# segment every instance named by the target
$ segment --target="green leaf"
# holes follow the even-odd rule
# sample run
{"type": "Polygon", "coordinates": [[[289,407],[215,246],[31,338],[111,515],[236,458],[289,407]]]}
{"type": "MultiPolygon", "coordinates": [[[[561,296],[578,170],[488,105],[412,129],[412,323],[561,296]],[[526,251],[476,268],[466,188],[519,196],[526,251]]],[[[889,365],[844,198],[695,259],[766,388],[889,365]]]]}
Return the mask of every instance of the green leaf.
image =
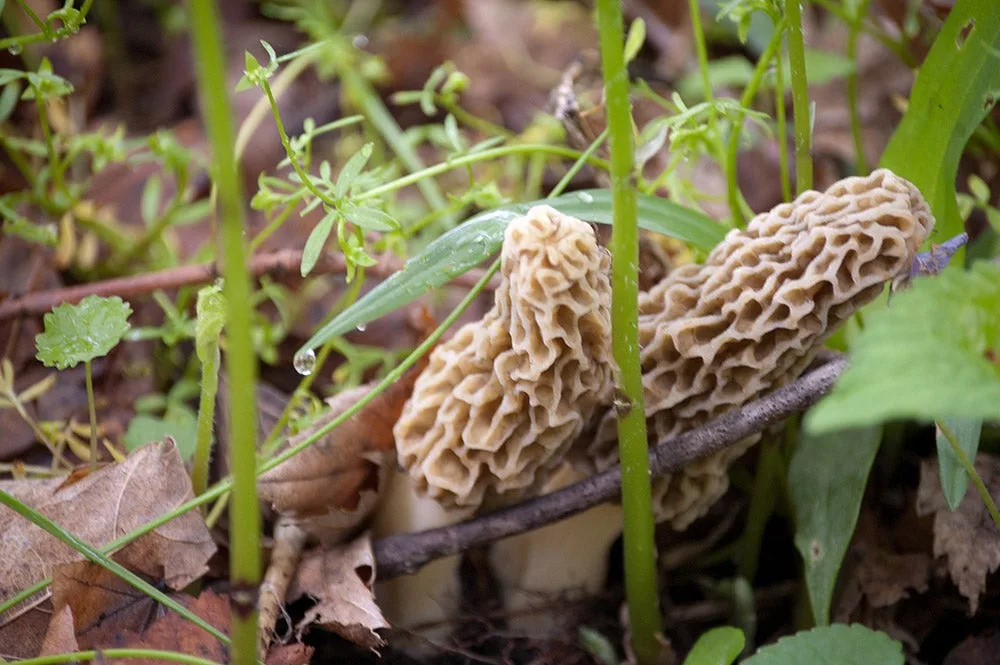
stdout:
{"type": "Polygon", "coordinates": [[[219,337],[225,324],[226,312],[226,303],[220,283],[199,289],[197,300],[197,318],[195,328],[196,350],[199,360],[204,364],[215,361],[215,354],[219,344],[219,337]]]}
{"type": "Polygon", "coordinates": [[[133,417],[124,437],[124,443],[127,450],[132,451],[152,442],[161,441],[167,436],[173,437],[178,451],[183,460],[189,460],[193,455],[196,443],[197,425],[197,416],[190,407],[170,405],[163,418],[140,414],[133,417]]]}
{"type": "MultiPolygon", "coordinates": [[[[939,430],[936,435],[936,443],[939,460],[939,470],[943,493],[951,510],[955,511],[963,499],[968,487],[969,477],[947,439],[939,430]]],[[[982,419],[953,418],[944,420],[945,425],[954,433],[960,446],[970,460],[975,460],[979,445],[983,423],[982,419]]]]}
{"type": "Polygon", "coordinates": [[[624,60],[626,64],[633,60],[642,47],[646,36],[646,26],[643,18],[635,18],[630,26],[624,47],[624,60]]]}
{"type": "Polygon", "coordinates": [[[991,262],[979,262],[966,272],[946,272],[936,277],[917,278],[911,290],[894,296],[889,309],[872,312],[852,351],[851,363],[830,394],[812,409],[805,419],[806,428],[815,434],[842,428],[866,426],[892,419],[911,418],[925,421],[955,418],[980,418],[986,420],[1000,420],[1000,366],[995,362],[1000,349],[1000,266],[991,262]]]}
{"type": "Polygon", "coordinates": [[[6,122],[12,114],[19,100],[21,92],[21,86],[19,82],[11,82],[4,85],[1,93],[0,91],[0,122],[6,122]]]}
{"type": "Polygon", "coordinates": [[[721,626],[710,630],[700,636],[684,661],[684,665],[730,665],[734,663],[744,648],[745,640],[743,632],[736,628],[728,626],[721,626]]]}
{"type": "Polygon", "coordinates": [[[106,298],[90,295],[76,305],[63,303],[44,316],[44,331],[36,336],[37,358],[46,366],[62,369],[106,355],[121,339],[130,326],[127,320],[132,311],[130,305],[117,296],[106,298]]]}
{"type": "MultiPolygon", "coordinates": [[[[502,207],[475,216],[432,241],[421,254],[408,260],[402,269],[382,282],[318,331],[301,348],[315,348],[330,339],[370,322],[407,304],[463,274],[497,252],[502,243],[504,232],[509,222],[536,205],[550,205],[563,213],[594,222],[611,224],[612,218],[610,190],[587,190],[549,199],[502,207]]],[[[695,211],[662,198],[639,195],[639,227],[683,240],[701,249],[709,250],[724,237],[726,230],[722,225],[695,211]]]]}
{"type": "Polygon", "coordinates": [[[377,209],[361,205],[350,205],[345,207],[344,214],[348,221],[362,228],[375,231],[386,232],[396,231],[400,229],[399,223],[386,213],[377,209]]]}
{"type": "Polygon", "coordinates": [[[859,624],[850,625],[836,624],[797,633],[789,637],[783,638],[776,643],[759,649],[755,655],[744,661],[743,665],[903,665],[904,659],[902,644],[884,633],[872,630],[859,624]]]}
{"type": "Polygon", "coordinates": [[[154,173],[148,179],[142,193],[140,204],[140,209],[141,215],[146,224],[152,224],[156,219],[160,203],[161,185],[161,181],[158,175],[154,173]]]}
{"type": "MultiPolygon", "coordinates": [[[[921,68],[913,86],[906,112],[893,134],[879,164],[916,184],[926,198],[937,221],[936,234],[948,239],[963,231],[963,223],[958,210],[955,186],[959,161],[967,141],[1000,96],[1000,17],[995,0],[958,0],[952,8],[921,68]]],[[[954,271],[963,265],[961,252],[947,270],[954,271]]]]}
{"type": "Polygon", "coordinates": [[[828,625],[832,597],[838,573],[854,531],[869,473],[881,440],[881,427],[854,430],[843,430],[820,436],[802,435],[793,455],[788,470],[788,490],[795,514],[795,543],[804,561],[805,579],[814,619],[817,625],[828,625]]]}
{"type": "Polygon", "coordinates": [[[307,276],[314,268],[321,254],[338,216],[338,212],[334,210],[329,210],[316,226],[310,234],[304,247],[300,272],[302,277],[307,276]]]}
{"type": "Polygon", "coordinates": [[[367,143],[345,163],[338,176],[335,186],[335,197],[340,198],[346,195],[354,181],[364,168],[372,154],[373,148],[373,143],[367,143]]]}
{"type": "Polygon", "coordinates": [[[581,644],[586,651],[592,656],[594,660],[602,665],[618,665],[619,661],[616,651],[608,638],[601,633],[585,626],[578,627],[578,634],[581,644]]]}

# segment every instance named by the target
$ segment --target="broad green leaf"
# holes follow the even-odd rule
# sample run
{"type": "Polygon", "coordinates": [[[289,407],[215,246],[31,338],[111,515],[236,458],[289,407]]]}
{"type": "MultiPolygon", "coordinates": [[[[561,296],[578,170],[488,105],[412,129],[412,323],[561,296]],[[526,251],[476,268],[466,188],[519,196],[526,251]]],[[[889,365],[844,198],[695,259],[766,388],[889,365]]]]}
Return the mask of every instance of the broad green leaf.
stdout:
{"type": "Polygon", "coordinates": [[[127,320],[132,311],[130,305],[117,296],[105,298],[90,294],[77,305],[64,303],[43,316],[44,331],[36,336],[37,358],[46,366],[62,369],[106,355],[121,339],[130,326],[127,320]]]}
{"type": "MultiPolygon", "coordinates": [[[[402,269],[382,282],[318,331],[303,345],[302,349],[314,349],[332,338],[364,325],[409,303],[428,292],[445,284],[483,262],[499,250],[508,223],[535,205],[547,204],[564,213],[589,221],[610,224],[612,219],[610,190],[590,190],[573,193],[550,199],[502,207],[475,216],[432,241],[421,254],[408,260],[402,269]]],[[[639,195],[639,227],[681,239],[701,249],[710,250],[725,236],[725,227],[698,212],[661,198],[639,195]]]]}
{"type": "Polygon", "coordinates": [[[860,624],[847,625],[837,624],[798,633],[781,639],[777,643],[760,648],[754,656],[744,661],[742,665],[903,665],[904,659],[902,644],[884,633],[872,630],[860,624]]]}
{"type": "Polygon", "coordinates": [[[802,435],[789,466],[787,486],[795,515],[795,543],[804,561],[805,580],[815,623],[820,626],[829,624],[829,611],[838,573],[854,531],[869,473],[881,440],[881,427],[852,430],[843,430],[820,436],[802,435]]]}
{"type": "MultiPolygon", "coordinates": [[[[950,238],[963,231],[963,224],[958,209],[955,186],[959,161],[967,141],[1000,96],[1000,14],[995,0],[958,0],[952,8],[921,68],[913,86],[906,112],[893,134],[879,164],[916,184],[929,203],[937,222],[936,232],[939,237],[950,238]]],[[[950,272],[962,266],[962,253],[951,265],[950,272]]]]}
{"type": "Polygon", "coordinates": [[[199,359],[203,364],[213,362],[221,333],[225,323],[226,313],[226,302],[222,290],[221,284],[217,283],[200,289],[197,298],[197,317],[195,328],[196,352],[199,359]]]}
{"type": "Polygon", "coordinates": [[[684,665],[730,665],[734,663],[744,648],[745,640],[743,632],[736,628],[728,626],[721,626],[710,630],[700,636],[684,661],[684,665]]]}
{"type": "Polygon", "coordinates": [[[371,156],[373,151],[373,143],[367,143],[344,164],[338,176],[335,186],[335,197],[340,198],[346,195],[354,181],[364,168],[371,156]]]}
{"type": "Polygon", "coordinates": [[[189,460],[193,455],[196,443],[197,425],[197,418],[193,410],[185,406],[171,406],[162,418],[143,414],[139,414],[133,417],[124,436],[124,443],[127,450],[132,451],[152,442],[161,441],[167,436],[173,437],[182,460],[189,460]]]}
{"type": "Polygon", "coordinates": [[[1000,365],[996,362],[1000,347],[1000,265],[990,262],[979,262],[966,272],[947,271],[936,277],[917,278],[911,290],[894,296],[890,308],[872,312],[852,351],[850,365],[831,393],[812,409],[805,419],[806,429],[817,434],[843,428],[867,426],[892,419],[911,418],[925,421],[955,418],[978,418],[986,420],[1000,420],[1000,365]]]}
{"type": "Polygon", "coordinates": [[[306,277],[314,268],[321,254],[338,216],[338,212],[334,210],[329,210],[312,231],[307,239],[303,252],[300,272],[302,277],[306,277]]]}
{"type": "MultiPolygon", "coordinates": [[[[951,510],[955,511],[963,499],[968,487],[969,477],[945,436],[939,430],[936,435],[936,442],[939,460],[939,470],[943,493],[951,510]]],[[[969,460],[975,460],[979,445],[983,423],[982,419],[954,418],[944,420],[945,425],[955,434],[959,445],[966,454],[969,460]]]]}

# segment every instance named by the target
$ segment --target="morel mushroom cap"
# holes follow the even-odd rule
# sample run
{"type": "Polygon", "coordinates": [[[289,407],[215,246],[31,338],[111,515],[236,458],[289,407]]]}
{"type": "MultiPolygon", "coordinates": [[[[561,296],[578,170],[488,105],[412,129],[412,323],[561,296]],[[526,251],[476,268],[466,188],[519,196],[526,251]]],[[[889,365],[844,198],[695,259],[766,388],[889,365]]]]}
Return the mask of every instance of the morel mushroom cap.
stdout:
{"type": "Polygon", "coordinates": [[[507,227],[502,252],[502,281],[495,293],[495,306],[479,321],[465,325],[448,342],[436,348],[394,430],[399,460],[423,492],[447,506],[473,507],[516,498],[532,488],[541,486],[602,403],[608,401],[612,385],[609,256],[598,244],[591,226],[546,206],[536,206],[507,227]]]}
{"type": "MultiPolygon", "coordinates": [[[[697,426],[778,387],[802,373],[826,339],[860,307],[874,299],[887,283],[905,274],[935,221],[925,200],[912,184],[883,168],[865,177],[842,179],[823,193],[810,191],[753,219],[745,231],[732,230],[701,266],[689,265],[674,270],[664,281],[640,297],[639,333],[649,441],[654,445],[697,426]]],[[[653,481],[654,505],[658,517],[682,529],[704,513],[726,491],[728,465],[756,441],[756,437],[685,467],[683,471],[653,481]]],[[[618,462],[614,412],[606,412],[600,418],[595,436],[583,439],[579,451],[585,467],[603,470],[618,462]]]]}

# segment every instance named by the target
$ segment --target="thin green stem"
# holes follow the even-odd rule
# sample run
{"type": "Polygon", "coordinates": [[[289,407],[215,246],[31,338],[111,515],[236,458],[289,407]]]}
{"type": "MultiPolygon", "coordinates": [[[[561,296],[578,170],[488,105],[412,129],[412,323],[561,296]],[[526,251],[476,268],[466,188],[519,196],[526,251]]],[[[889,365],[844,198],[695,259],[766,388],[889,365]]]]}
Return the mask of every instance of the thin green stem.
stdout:
{"type": "Polygon", "coordinates": [[[216,398],[218,386],[218,374],[221,357],[217,340],[209,352],[209,358],[202,364],[202,376],[197,423],[196,445],[193,458],[192,479],[193,492],[197,496],[206,490],[209,476],[212,444],[212,436],[216,398]]]}
{"type": "MultiPolygon", "coordinates": [[[[730,213],[733,218],[734,226],[741,227],[746,221],[743,212],[737,178],[737,159],[742,126],[734,123],[730,135],[726,165],[730,213]]],[[[748,108],[752,104],[771,61],[775,58],[780,48],[784,36],[785,22],[779,21],[769,42],[764,51],[759,58],[750,79],[745,87],[740,99],[741,106],[748,108]]]]}
{"type": "MultiPolygon", "coordinates": [[[[907,66],[915,69],[919,64],[907,48],[905,43],[897,40],[879,27],[869,21],[863,21],[861,25],[861,31],[877,40],[907,66]]],[[[846,24],[851,24],[851,19],[845,8],[845,3],[829,0],[811,0],[816,4],[846,24]]]]}
{"type": "Polygon", "coordinates": [[[806,68],[802,27],[802,8],[809,0],[787,0],[785,4],[788,30],[788,43],[791,85],[792,89],[795,138],[796,176],[796,192],[801,193],[812,188],[812,180],[811,117],[808,93],[808,84],[806,68]]]}
{"type": "Polygon", "coordinates": [[[854,63],[854,67],[846,77],[847,95],[852,137],[856,156],[857,172],[861,174],[867,174],[868,168],[867,160],[864,151],[859,104],[859,82],[857,44],[859,34],[868,12],[870,0],[862,0],[857,8],[857,13],[848,24],[849,29],[846,46],[846,56],[854,63]]]}
{"type": "Polygon", "coordinates": [[[229,638],[220,631],[167,595],[154,587],[123,566],[89,545],[48,518],[4,490],[0,490],[0,503],[28,520],[82,555],[91,562],[104,568],[124,581],[141,593],[160,603],[227,644],[231,643],[229,638]]]}
{"type": "Polygon", "coordinates": [[[119,272],[125,270],[130,262],[139,256],[145,254],[151,245],[158,240],[174,221],[174,216],[179,208],[183,205],[186,194],[187,183],[186,170],[181,170],[177,175],[176,191],[164,212],[153,222],[142,236],[130,247],[125,250],[117,257],[111,261],[113,271],[119,272]]]}
{"type": "Polygon", "coordinates": [[[558,196],[568,187],[572,180],[583,167],[589,158],[606,139],[609,131],[606,127],[601,133],[581,155],[561,179],[549,194],[549,198],[558,196]]]}
{"type": "Polygon", "coordinates": [[[85,379],[90,422],[90,456],[89,467],[91,472],[95,472],[97,462],[98,452],[96,407],[93,388],[91,360],[85,360],[85,379]]]}
{"type": "Polygon", "coordinates": [[[662,631],[659,602],[647,438],[638,339],[638,245],[637,200],[633,180],[634,151],[628,75],[625,66],[622,10],[618,0],[597,0],[597,13],[609,135],[614,222],[611,243],[613,260],[612,283],[612,352],[618,367],[615,406],[618,414],[619,454],[621,462],[625,583],[633,647],[640,665],[658,663],[662,649],[658,636],[662,631]]]}
{"type": "Polygon", "coordinates": [[[1000,530],[1000,512],[988,489],[969,458],[961,446],[953,430],[943,421],[936,421],[935,425],[949,443],[953,451],[979,493],[984,504],[998,530],[1000,530]]]}
{"type": "Polygon", "coordinates": [[[776,59],[776,87],[775,94],[777,132],[778,136],[779,158],[781,177],[781,184],[783,200],[787,202],[792,200],[787,145],[787,124],[785,99],[784,66],[783,58],[779,55],[776,59]]]}
{"type": "Polygon", "coordinates": [[[758,567],[760,551],[765,529],[773,513],[779,499],[782,483],[785,476],[785,467],[780,442],[770,440],[763,445],[760,454],[746,524],[740,540],[738,567],[738,575],[752,582],[755,578],[758,567]]]}
{"type": "MultiPolygon", "coordinates": [[[[360,193],[353,197],[353,201],[358,202],[381,196],[417,183],[424,179],[436,176],[466,165],[512,155],[527,154],[539,152],[570,159],[578,159],[582,152],[562,146],[545,144],[518,144],[499,147],[461,156],[448,161],[439,163],[417,172],[399,178],[393,181],[360,193]]],[[[587,162],[605,170],[611,168],[606,160],[591,156],[587,162]]]]}
{"type": "Polygon", "coordinates": [[[148,649],[124,648],[105,649],[73,652],[42,656],[16,661],[18,665],[58,665],[66,663],[96,662],[100,659],[144,659],[161,660],[189,665],[221,665],[217,662],[179,652],[148,649]]]}
{"type": "Polygon", "coordinates": [[[246,250],[243,240],[244,219],[243,200],[234,149],[235,141],[218,11],[214,0],[190,0],[190,22],[203,119],[211,145],[215,168],[215,182],[220,204],[221,255],[225,279],[224,292],[226,299],[227,368],[230,381],[229,417],[233,494],[230,510],[230,567],[233,647],[232,662],[238,665],[249,665],[256,662],[257,626],[256,600],[261,573],[260,537],[261,524],[256,483],[256,414],[255,401],[256,365],[251,335],[251,287],[246,265],[246,250]]]}
{"type": "Polygon", "coordinates": [[[48,121],[45,101],[40,91],[36,89],[35,94],[36,105],[39,115],[39,124],[41,128],[46,146],[52,179],[52,184],[56,191],[62,191],[63,185],[61,172],[56,168],[58,163],[58,156],[56,150],[54,138],[48,121]]]}
{"type": "Polygon", "coordinates": [[[698,0],[689,0],[689,12],[691,19],[699,68],[704,100],[710,103],[713,99],[713,93],[709,75],[708,59],[705,38],[701,22],[700,6],[698,0]]]}

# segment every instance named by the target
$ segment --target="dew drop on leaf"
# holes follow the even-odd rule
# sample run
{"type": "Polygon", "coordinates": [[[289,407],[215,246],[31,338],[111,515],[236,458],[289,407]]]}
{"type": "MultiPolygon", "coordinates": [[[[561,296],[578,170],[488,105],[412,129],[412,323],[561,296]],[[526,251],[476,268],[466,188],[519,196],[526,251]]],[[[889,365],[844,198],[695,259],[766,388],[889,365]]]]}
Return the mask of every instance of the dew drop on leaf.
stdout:
{"type": "Polygon", "coordinates": [[[365,332],[366,328],[366,324],[358,324],[355,329],[359,332],[365,332]]]}
{"type": "Polygon", "coordinates": [[[588,203],[593,203],[594,199],[590,193],[586,192],[578,192],[577,197],[581,202],[588,203]]]}
{"type": "Polygon", "coordinates": [[[12,44],[7,49],[10,54],[15,56],[21,53],[23,49],[22,45],[18,44],[12,44]]]}
{"type": "Polygon", "coordinates": [[[315,353],[312,349],[309,349],[296,353],[293,360],[293,367],[298,373],[305,376],[309,375],[313,372],[316,362],[316,357],[315,353]]]}

